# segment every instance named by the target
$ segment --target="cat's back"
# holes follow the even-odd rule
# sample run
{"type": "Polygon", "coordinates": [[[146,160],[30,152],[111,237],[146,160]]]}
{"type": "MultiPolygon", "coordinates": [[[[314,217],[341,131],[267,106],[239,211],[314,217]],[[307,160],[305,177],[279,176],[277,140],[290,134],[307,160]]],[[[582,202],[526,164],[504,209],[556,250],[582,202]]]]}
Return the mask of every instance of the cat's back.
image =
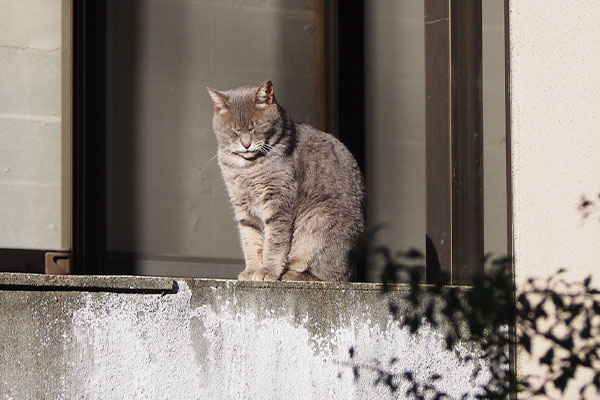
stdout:
{"type": "Polygon", "coordinates": [[[308,271],[321,280],[344,281],[352,279],[354,272],[348,262],[348,254],[359,239],[364,229],[363,204],[363,180],[357,164],[351,153],[341,142],[331,135],[320,131],[308,125],[297,125],[296,170],[296,178],[298,187],[297,208],[292,245],[290,253],[290,260],[305,260],[308,271]]]}
{"type": "Polygon", "coordinates": [[[363,200],[363,180],[357,163],[350,151],[336,138],[332,135],[321,131],[307,124],[297,124],[298,143],[297,150],[297,169],[299,189],[312,197],[337,200],[342,207],[345,201],[347,206],[353,209],[361,207],[363,200]]]}

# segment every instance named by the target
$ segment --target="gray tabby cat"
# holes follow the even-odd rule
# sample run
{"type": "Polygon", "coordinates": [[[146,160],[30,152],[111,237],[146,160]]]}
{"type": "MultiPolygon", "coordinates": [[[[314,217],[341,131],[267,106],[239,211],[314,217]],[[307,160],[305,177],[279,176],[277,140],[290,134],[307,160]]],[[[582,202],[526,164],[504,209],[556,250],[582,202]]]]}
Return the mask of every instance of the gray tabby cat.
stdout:
{"type": "Polygon", "coordinates": [[[246,86],[222,92],[207,88],[214,103],[213,127],[218,143],[218,160],[234,210],[240,233],[246,267],[239,275],[239,280],[305,280],[348,281],[354,277],[347,260],[348,253],[363,232],[363,180],[356,162],[349,151],[335,138],[308,125],[294,123],[283,108],[275,101],[273,85],[268,79],[260,87],[246,86]]]}

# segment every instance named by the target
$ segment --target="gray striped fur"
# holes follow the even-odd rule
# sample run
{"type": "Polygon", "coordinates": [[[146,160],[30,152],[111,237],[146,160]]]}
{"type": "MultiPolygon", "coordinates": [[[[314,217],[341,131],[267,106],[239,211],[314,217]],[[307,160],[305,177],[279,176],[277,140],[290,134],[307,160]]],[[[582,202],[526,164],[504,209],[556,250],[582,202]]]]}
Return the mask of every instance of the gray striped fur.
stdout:
{"type": "Polygon", "coordinates": [[[363,180],[356,162],[344,145],[331,135],[320,131],[308,125],[294,123],[283,108],[276,102],[272,82],[267,80],[260,86],[246,86],[222,92],[207,88],[215,106],[213,127],[218,143],[218,160],[238,224],[246,265],[239,278],[243,280],[307,280],[346,281],[352,279],[354,272],[349,268],[348,253],[363,232],[363,180]]]}

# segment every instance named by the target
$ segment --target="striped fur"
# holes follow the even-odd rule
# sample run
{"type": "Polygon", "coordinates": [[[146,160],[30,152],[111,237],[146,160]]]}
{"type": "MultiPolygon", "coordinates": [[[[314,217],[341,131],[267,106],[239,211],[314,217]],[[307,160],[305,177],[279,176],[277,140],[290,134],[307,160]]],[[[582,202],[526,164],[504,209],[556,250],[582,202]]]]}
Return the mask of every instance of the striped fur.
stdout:
{"type": "Polygon", "coordinates": [[[347,260],[348,253],[364,230],[363,210],[364,192],[362,178],[356,162],[349,151],[335,138],[308,125],[294,123],[283,108],[275,100],[273,86],[269,80],[258,87],[246,86],[222,92],[208,88],[215,107],[213,126],[218,142],[218,160],[234,210],[239,229],[246,265],[238,279],[251,280],[305,280],[348,281],[354,277],[347,260]]]}

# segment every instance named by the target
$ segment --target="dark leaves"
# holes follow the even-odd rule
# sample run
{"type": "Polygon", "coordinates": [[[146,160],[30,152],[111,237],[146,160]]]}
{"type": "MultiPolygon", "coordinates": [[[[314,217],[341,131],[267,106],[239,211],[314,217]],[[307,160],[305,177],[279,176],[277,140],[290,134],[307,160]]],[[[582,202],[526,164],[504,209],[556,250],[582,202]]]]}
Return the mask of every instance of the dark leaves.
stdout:
{"type": "Polygon", "coordinates": [[[592,305],[592,309],[594,313],[595,314],[600,315],[600,302],[594,301],[592,305]]]}
{"type": "Polygon", "coordinates": [[[521,343],[522,345],[528,353],[531,353],[531,340],[529,336],[527,334],[523,334],[521,338],[521,343]]]}
{"type": "Polygon", "coordinates": [[[550,297],[556,308],[561,309],[564,307],[564,303],[562,299],[558,294],[554,292],[550,292],[550,297]]]}
{"type": "Polygon", "coordinates": [[[555,378],[553,382],[554,386],[562,392],[564,392],[568,382],[573,376],[574,371],[570,369],[566,369],[562,371],[562,373],[556,378],[555,378]]]}
{"type": "Polygon", "coordinates": [[[592,382],[598,391],[600,392],[600,371],[597,371],[595,375],[592,382]]]}
{"type": "Polygon", "coordinates": [[[553,364],[554,356],[554,349],[552,348],[550,348],[546,353],[540,360],[540,363],[548,365],[552,365],[553,364]]]}
{"type": "MultiPolygon", "coordinates": [[[[469,289],[445,286],[441,284],[424,287],[421,270],[414,268],[414,262],[422,260],[423,254],[417,250],[393,253],[384,248],[376,248],[376,252],[385,265],[384,279],[391,283],[400,281],[399,274],[409,278],[409,291],[405,299],[397,304],[389,304],[390,311],[411,334],[417,334],[424,323],[442,330],[445,347],[455,353],[460,360],[473,366],[473,376],[478,379],[485,375],[491,378],[478,387],[479,393],[465,393],[461,398],[504,399],[517,392],[540,396],[556,391],[563,392],[580,370],[592,370],[591,378],[582,384],[575,383],[583,397],[593,387],[600,395],[600,290],[593,287],[591,276],[579,282],[567,282],[564,268],[546,279],[530,278],[520,285],[517,293],[507,268],[513,262],[510,258],[502,257],[492,260],[488,254],[484,261],[489,263],[486,275],[478,277],[469,289]],[[546,349],[542,356],[537,356],[540,370],[532,371],[539,376],[539,380],[517,379],[509,368],[508,347],[515,343],[531,357],[536,357],[536,349],[546,349]],[[459,356],[459,351],[465,344],[479,350],[459,356]],[[513,333],[507,327],[515,328],[513,333]]],[[[436,387],[447,374],[451,375],[454,371],[437,371],[427,377],[421,377],[414,371],[390,372],[382,364],[372,363],[357,369],[369,369],[375,374],[373,383],[387,385],[393,392],[402,387],[403,398],[416,399],[446,399],[448,395],[436,387]]],[[[391,370],[402,365],[394,356],[386,366],[391,370]]],[[[354,349],[350,349],[350,358],[354,360],[354,349]]],[[[353,370],[356,380],[359,372],[353,370]]]]}

